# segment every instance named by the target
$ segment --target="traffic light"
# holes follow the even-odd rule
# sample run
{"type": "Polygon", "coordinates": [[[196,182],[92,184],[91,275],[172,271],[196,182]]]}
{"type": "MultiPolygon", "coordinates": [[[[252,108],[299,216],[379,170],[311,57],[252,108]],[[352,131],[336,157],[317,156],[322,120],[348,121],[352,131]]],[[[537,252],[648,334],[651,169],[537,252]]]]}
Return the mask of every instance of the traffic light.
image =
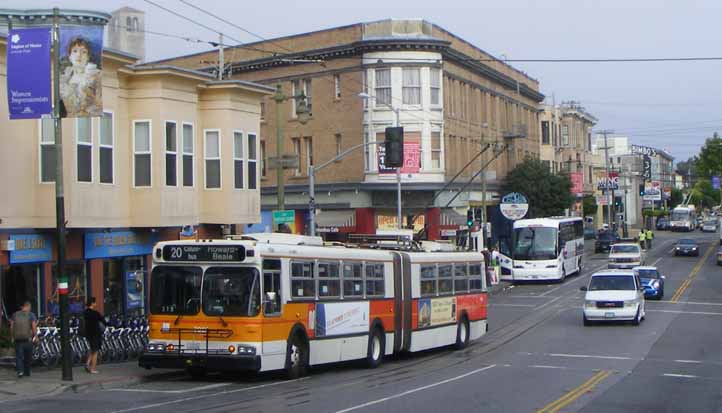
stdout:
{"type": "Polygon", "coordinates": [[[622,203],[622,198],[620,197],[615,197],[614,202],[615,209],[619,209],[621,207],[622,203]]]}
{"type": "Polygon", "coordinates": [[[468,227],[472,227],[474,223],[474,213],[473,209],[469,208],[467,211],[467,225],[468,227]]]}
{"type": "Polygon", "coordinates": [[[643,197],[645,194],[645,184],[641,183],[643,184],[639,184],[639,196],[643,197]]]}
{"type": "Polygon", "coordinates": [[[478,207],[474,209],[474,213],[475,221],[479,223],[481,223],[482,219],[482,209],[478,207]]]}
{"type": "Polygon", "coordinates": [[[403,146],[403,127],[387,127],[385,130],[385,155],[384,166],[388,168],[398,168],[402,167],[404,162],[403,146]]]}

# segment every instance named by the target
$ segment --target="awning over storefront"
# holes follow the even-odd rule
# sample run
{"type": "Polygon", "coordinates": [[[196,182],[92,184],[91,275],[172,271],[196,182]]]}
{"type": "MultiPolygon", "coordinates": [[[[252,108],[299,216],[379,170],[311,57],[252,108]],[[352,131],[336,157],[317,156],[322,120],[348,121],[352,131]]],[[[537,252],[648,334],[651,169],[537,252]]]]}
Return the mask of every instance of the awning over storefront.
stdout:
{"type": "Polygon", "coordinates": [[[324,210],[317,214],[316,218],[317,230],[320,233],[347,232],[351,232],[355,231],[356,225],[355,210],[351,209],[349,210],[324,210]]]}
{"type": "Polygon", "coordinates": [[[466,216],[459,213],[453,209],[446,209],[441,212],[440,226],[445,227],[458,227],[466,225],[466,216]]]}

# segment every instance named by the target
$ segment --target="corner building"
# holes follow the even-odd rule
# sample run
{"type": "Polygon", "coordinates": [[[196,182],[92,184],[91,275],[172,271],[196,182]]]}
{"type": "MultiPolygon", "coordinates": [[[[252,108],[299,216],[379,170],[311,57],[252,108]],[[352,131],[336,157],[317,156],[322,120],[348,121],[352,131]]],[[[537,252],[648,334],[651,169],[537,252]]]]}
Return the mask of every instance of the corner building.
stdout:
{"type": "MultiPolygon", "coordinates": [[[[103,53],[103,117],[63,119],[63,152],[67,234],[67,269],[69,277],[71,312],[81,312],[87,296],[97,297],[101,311],[106,314],[132,315],[145,314],[152,246],[156,241],[180,239],[183,227],[193,227],[192,237],[217,238],[239,226],[260,221],[259,165],[257,155],[260,132],[260,101],[273,90],[260,84],[238,80],[218,81],[210,74],[167,65],[150,67],[135,66],[137,57],[106,48],[103,53]]],[[[0,176],[3,192],[0,202],[0,297],[5,312],[11,313],[26,299],[32,302],[34,311],[43,316],[58,313],[55,224],[55,140],[52,120],[9,120],[6,83],[6,36],[0,35],[0,176]]]]}
{"type": "MultiPolygon", "coordinates": [[[[308,166],[323,163],[355,145],[383,141],[385,128],[399,123],[405,134],[405,165],[401,170],[404,222],[409,214],[416,214],[415,229],[427,228],[431,239],[453,237],[456,231],[466,224],[465,209],[482,204],[480,176],[457,196],[458,191],[479,171],[483,162],[492,161],[486,172],[488,206],[498,202],[500,182],[511,169],[526,156],[539,158],[539,121],[537,107],[543,98],[536,80],[444,29],[426,20],[388,20],[355,24],[227,48],[224,53],[229,66],[226,76],[274,86],[280,84],[285,94],[291,96],[302,91],[307,96],[311,115],[306,125],[299,123],[292,100],[282,103],[280,119],[276,117],[276,103],[268,96],[264,99],[261,132],[262,223],[244,229],[261,232],[272,228],[271,212],[277,205],[276,170],[269,167],[268,160],[276,154],[276,132],[279,121],[283,131],[283,154],[298,156],[299,168],[285,170],[286,209],[296,209],[295,233],[308,231],[308,166]],[[438,193],[469,161],[472,165],[465,169],[453,184],[438,193]],[[488,143],[493,146],[471,163],[472,158],[488,143]]],[[[378,229],[396,229],[396,177],[393,171],[383,167],[382,145],[369,145],[316,173],[317,227],[329,239],[344,239],[344,233],[373,233],[378,229]]],[[[206,62],[217,58],[217,50],[152,63],[174,65],[198,70],[215,71],[206,62]]],[[[498,208],[489,207],[490,219],[498,208]]]]}

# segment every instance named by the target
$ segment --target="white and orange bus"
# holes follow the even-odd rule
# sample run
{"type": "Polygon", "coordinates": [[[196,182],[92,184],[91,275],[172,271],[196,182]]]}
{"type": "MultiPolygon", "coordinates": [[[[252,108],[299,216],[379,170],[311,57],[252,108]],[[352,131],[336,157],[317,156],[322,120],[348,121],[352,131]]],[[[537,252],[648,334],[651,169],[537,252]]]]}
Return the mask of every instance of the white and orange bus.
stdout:
{"type": "Polygon", "coordinates": [[[309,366],[364,358],[371,367],[377,367],[386,355],[402,352],[412,352],[453,345],[460,349],[487,332],[487,300],[483,256],[477,252],[430,252],[404,244],[394,250],[383,244],[376,248],[324,244],[321,238],[282,234],[255,234],[235,239],[161,242],[155,246],[150,288],[150,339],[138,363],[145,368],[185,368],[197,376],[209,370],[258,371],[285,370],[290,378],[302,376],[309,366]]]}

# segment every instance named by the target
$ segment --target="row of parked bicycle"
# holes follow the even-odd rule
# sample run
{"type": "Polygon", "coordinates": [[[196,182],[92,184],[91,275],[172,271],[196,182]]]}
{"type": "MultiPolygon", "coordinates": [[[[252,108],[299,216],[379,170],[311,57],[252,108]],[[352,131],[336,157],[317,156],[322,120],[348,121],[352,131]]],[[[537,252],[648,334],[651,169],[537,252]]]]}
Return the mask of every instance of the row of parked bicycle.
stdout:
{"type": "MultiPolygon", "coordinates": [[[[147,344],[149,328],[146,317],[133,317],[126,319],[116,316],[106,317],[106,327],[98,359],[99,363],[121,362],[136,359],[142,352],[147,344]]],[[[61,362],[61,349],[59,321],[52,317],[48,317],[40,323],[38,335],[39,339],[34,348],[33,358],[35,362],[48,367],[55,367],[61,362]]],[[[77,365],[84,363],[90,347],[86,338],[78,334],[80,323],[79,318],[74,317],[70,319],[70,346],[73,363],[77,365]]]]}

